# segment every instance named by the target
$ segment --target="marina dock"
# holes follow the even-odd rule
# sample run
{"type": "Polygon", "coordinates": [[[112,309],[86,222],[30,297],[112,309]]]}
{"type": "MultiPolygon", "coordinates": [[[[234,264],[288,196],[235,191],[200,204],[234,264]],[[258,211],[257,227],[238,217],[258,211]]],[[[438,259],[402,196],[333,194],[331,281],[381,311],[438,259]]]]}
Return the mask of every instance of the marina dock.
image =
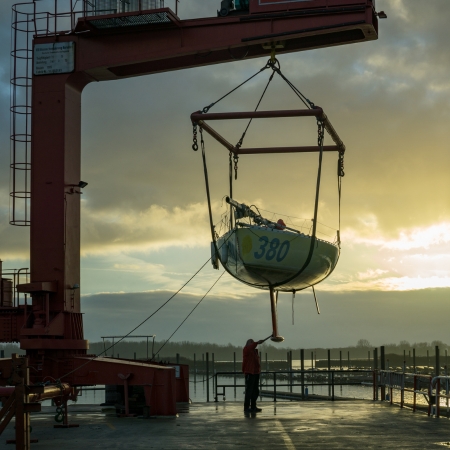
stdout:
{"type": "MultiPolygon", "coordinates": [[[[77,405],[70,407],[70,422],[79,424],[78,428],[54,429],[54,408],[44,407],[42,413],[32,414],[32,439],[38,439],[38,443],[32,444],[32,449],[59,450],[77,450],[81,448],[104,449],[209,449],[225,450],[238,448],[255,449],[406,449],[429,449],[450,448],[450,425],[447,419],[436,419],[419,412],[414,413],[409,409],[400,409],[385,402],[363,401],[359,400],[342,402],[317,401],[305,402],[260,402],[263,412],[256,414],[244,415],[242,402],[195,403],[180,405],[178,416],[173,418],[117,418],[113,410],[103,409],[99,406],[77,405]]],[[[14,425],[12,421],[2,436],[2,446],[6,439],[14,439],[14,425]]]]}

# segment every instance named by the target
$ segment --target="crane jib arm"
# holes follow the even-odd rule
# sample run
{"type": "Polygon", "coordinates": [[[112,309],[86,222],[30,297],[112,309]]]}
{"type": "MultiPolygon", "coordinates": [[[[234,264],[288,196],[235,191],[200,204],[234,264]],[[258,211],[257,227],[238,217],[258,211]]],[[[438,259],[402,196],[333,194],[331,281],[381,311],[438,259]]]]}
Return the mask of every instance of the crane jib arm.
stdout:
{"type": "Polygon", "coordinates": [[[232,61],[267,56],[273,44],[279,54],[373,40],[378,39],[378,20],[372,0],[351,0],[271,1],[270,5],[276,4],[279,11],[263,14],[262,11],[270,11],[269,3],[257,0],[253,3],[261,6],[245,14],[197,19],[181,20],[168,8],[163,8],[146,13],[140,11],[129,13],[79,18],[75,30],[76,35],[59,37],[60,41],[77,39],[77,56],[77,70],[87,73],[93,81],[108,80],[232,61]],[[157,21],[154,16],[165,20],[157,21]]]}

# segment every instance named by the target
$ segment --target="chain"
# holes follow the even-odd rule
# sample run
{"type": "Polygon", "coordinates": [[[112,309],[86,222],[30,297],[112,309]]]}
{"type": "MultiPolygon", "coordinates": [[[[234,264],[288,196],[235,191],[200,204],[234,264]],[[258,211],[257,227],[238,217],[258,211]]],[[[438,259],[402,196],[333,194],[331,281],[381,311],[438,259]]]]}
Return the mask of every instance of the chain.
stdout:
{"type": "Polygon", "coordinates": [[[200,126],[200,141],[202,150],[204,153],[205,147],[205,143],[203,137],[203,130],[200,126]]]}
{"type": "Polygon", "coordinates": [[[321,147],[322,147],[324,142],[324,138],[325,128],[324,123],[321,119],[317,119],[318,131],[318,146],[321,147]]]}
{"type": "Polygon", "coordinates": [[[54,420],[59,423],[63,422],[66,414],[65,408],[64,406],[60,406],[56,408],[56,415],[54,416],[54,420]]]}
{"type": "Polygon", "coordinates": [[[338,177],[342,177],[345,176],[344,167],[344,154],[343,152],[339,152],[338,165],[337,169],[338,175],[338,177]]]}
{"type": "Polygon", "coordinates": [[[239,156],[235,154],[234,154],[233,158],[234,164],[235,180],[237,180],[238,172],[238,166],[239,156]]]}
{"type": "Polygon", "coordinates": [[[198,150],[197,133],[197,125],[195,122],[193,125],[193,143],[192,148],[195,152],[196,151],[198,150]]]}

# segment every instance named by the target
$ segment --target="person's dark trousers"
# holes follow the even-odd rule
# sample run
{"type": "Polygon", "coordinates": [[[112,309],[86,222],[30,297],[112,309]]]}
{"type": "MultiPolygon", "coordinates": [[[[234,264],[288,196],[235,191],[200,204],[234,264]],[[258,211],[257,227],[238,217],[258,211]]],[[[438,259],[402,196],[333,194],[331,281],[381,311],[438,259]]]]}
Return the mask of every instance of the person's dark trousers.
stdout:
{"type": "Polygon", "coordinates": [[[259,395],[259,382],[260,374],[245,374],[245,384],[246,388],[245,390],[244,411],[251,407],[252,409],[256,408],[256,402],[259,395]]]}

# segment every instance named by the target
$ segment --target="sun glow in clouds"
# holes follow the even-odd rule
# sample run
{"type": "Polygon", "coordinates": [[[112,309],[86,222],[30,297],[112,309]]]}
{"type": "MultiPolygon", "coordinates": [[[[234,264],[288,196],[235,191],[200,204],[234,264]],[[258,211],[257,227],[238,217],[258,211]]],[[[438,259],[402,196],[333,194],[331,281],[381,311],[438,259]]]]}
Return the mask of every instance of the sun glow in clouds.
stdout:
{"type": "Polygon", "coordinates": [[[416,227],[410,230],[401,229],[396,237],[391,238],[383,234],[377,227],[375,217],[367,225],[370,229],[372,236],[362,235],[355,230],[346,230],[343,234],[343,251],[340,264],[329,280],[320,287],[325,290],[342,291],[363,291],[368,290],[399,291],[450,287],[450,223],[444,222],[426,227],[416,227]],[[355,274],[354,267],[361,267],[355,274]]]}
{"type": "Polygon", "coordinates": [[[445,222],[443,223],[434,225],[427,227],[417,227],[410,230],[401,230],[397,239],[390,239],[378,232],[373,234],[373,237],[365,237],[359,236],[354,230],[350,230],[349,233],[345,232],[345,237],[354,243],[363,244],[380,247],[386,249],[407,251],[407,250],[423,248],[427,250],[434,246],[450,243],[450,223],[445,222]]]}

